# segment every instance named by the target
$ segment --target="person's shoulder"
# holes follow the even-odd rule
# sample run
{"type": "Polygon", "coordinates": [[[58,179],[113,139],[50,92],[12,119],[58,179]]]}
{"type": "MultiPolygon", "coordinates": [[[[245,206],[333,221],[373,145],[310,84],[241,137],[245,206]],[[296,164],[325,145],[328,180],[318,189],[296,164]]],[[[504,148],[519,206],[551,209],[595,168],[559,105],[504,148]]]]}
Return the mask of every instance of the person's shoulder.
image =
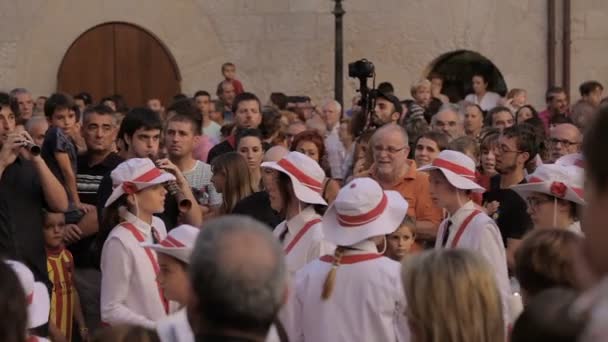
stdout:
{"type": "Polygon", "coordinates": [[[114,152],[112,152],[103,160],[104,165],[108,167],[109,168],[113,169],[121,163],[125,161],[121,156],[114,152]]]}

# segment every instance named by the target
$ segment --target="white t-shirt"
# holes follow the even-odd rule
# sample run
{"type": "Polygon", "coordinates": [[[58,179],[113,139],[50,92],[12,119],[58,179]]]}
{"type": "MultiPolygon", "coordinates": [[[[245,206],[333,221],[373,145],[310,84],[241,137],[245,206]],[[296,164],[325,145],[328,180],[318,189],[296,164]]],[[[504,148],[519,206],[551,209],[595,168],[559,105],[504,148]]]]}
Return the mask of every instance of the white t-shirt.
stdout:
{"type": "Polygon", "coordinates": [[[205,127],[203,127],[202,132],[205,136],[206,135],[211,138],[212,142],[216,144],[221,141],[221,126],[217,123],[211,120],[209,126],[205,127]]]}
{"type": "Polygon", "coordinates": [[[499,94],[492,92],[486,92],[480,100],[476,94],[470,94],[466,96],[465,101],[473,103],[478,105],[483,109],[481,110],[487,111],[492,109],[497,106],[501,98],[499,94]]]}
{"type": "Polygon", "coordinates": [[[195,196],[204,205],[215,206],[219,206],[223,203],[222,195],[217,192],[213,183],[210,182],[213,175],[210,164],[205,163],[197,160],[195,166],[190,170],[182,173],[188,182],[191,188],[194,188],[195,196]]]}

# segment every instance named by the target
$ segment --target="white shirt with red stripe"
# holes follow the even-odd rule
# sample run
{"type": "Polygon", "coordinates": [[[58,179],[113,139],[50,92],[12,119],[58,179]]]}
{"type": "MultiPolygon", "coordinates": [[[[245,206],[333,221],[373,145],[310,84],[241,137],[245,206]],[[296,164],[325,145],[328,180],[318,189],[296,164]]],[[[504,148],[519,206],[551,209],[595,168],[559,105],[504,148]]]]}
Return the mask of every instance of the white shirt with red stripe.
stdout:
{"type": "Polygon", "coordinates": [[[296,216],[287,221],[281,222],[275,229],[273,233],[278,239],[287,229],[288,231],[282,243],[284,250],[286,250],[286,262],[289,273],[293,274],[305,265],[325,254],[333,253],[335,246],[329,242],[325,241],[322,229],[322,224],[320,221],[306,228],[308,223],[314,220],[320,220],[321,216],[317,214],[312,206],[308,206],[296,216]],[[300,234],[305,227],[307,230],[304,234],[300,234]]]}
{"type": "Polygon", "coordinates": [[[374,243],[367,240],[351,247],[355,250],[347,250],[342,258],[342,262],[337,269],[333,292],[326,301],[321,298],[322,288],[328,273],[332,269],[331,256],[325,256],[312,262],[297,272],[295,283],[295,292],[287,303],[288,319],[285,323],[291,341],[309,341],[313,342],[330,341],[381,341],[385,342],[402,341],[409,341],[409,331],[405,316],[406,301],[400,277],[400,264],[379,254],[374,243]]]}
{"type": "Polygon", "coordinates": [[[477,208],[473,202],[469,201],[459,209],[452,216],[441,223],[439,228],[435,247],[436,249],[447,248],[459,248],[471,250],[483,256],[490,265],[491,269],[494,270],[498,286],[502,299],[505,322],[508,322],[509,314],[509,309],[508,304],[511,297],[511,291],[508,276],[506,253],[500,231],[496,223],[489,216],[482,212],[476,215],[469,223],[463,231],[454,247],[454,238],[458,235],[458,231],[468,218],[477,208]],[[443,235],[448,221],[452,222],[446,245],[442,248],[443,235]]]}
{"type": "MultiPolygon", "coordinates": [[[[161,299],[156,280],[156,274],[149,256],[131,231],[118,224],[110,233],[103,246],[101,260],[101,270],[102,274],[100,303],[101,309],[101,318],[103,322],[111,325],[124,324],[129,324],[141,326],[152,329],[155,327],[155,322],[167,316],[164,305],[161,299]]],[[[153,243],[151,226],[126,211],[122,216],[130,223],[143,235],[145,242],[153,243]]],[[[165,226],[162,220],[153,215],[152,224],[162,241],[167,235],[165,226]]],[[[150,250],[156,262],[156,253],[150,250]]]]}

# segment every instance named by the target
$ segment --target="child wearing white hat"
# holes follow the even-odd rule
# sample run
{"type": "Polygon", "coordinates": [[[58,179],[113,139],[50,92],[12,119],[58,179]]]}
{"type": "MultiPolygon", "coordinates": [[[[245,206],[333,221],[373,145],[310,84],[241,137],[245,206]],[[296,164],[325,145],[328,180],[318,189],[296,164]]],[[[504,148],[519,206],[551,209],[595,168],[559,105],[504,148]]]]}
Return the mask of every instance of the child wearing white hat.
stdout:
{"type": "Polygon", "coordinates": [[[152,215],[163,212],[165,198],[167,191],[163,184],[176,178],[172,174],[164,172],[157,168],[151,160],[146,158],[134,158],[119,164],[111,174],[114,189],[107,201],[100,236],[107,235],[101,254],[101,317],[103,322],[110,325],[123,324],[137,325],[153,329],[156,322],[166,316],[169,310],[167,300],[157,280],[160,271],[156,252],[148,247],[142,247],[141,243],[155,243],[166,238],[166,230],[163,221],[152,215]]]}
{"type": "Polygon", "coordinates": [[[289,153],[277,162],[265,162],[260,165],[264,168],[265,177],[272,177],[273,181],[269,182],[265,181],[266,189],[273,209],[284,215],[286,219],[275,228],[274,234],[281,242],[285,250],[287,266],[290,273],[294,273],[309,262],[316,259],[325,253],[333,251],[333,246],[324,241],[321,221],[321,217],[315,209],[315,205],[328,205],[322,196],[323,182],[325,178],[325,173],[318,163],[309,157],[299,152],[294,152],[289,153]]]}
{"type": "Polygon", "coordinates": [[[571,159],[560,159],[554,164],[548,164],[540,165],[527,179],[527,183],[510,187],[528,202],[528,211],[536,229],[556,228],[569,230],[578,234],[582,234],[580,223],[577,217],[577,206],[585,206],[583,185],[584,179],[584,171],[582,167],[578,166],[576,156],[572,155],[571,159]]]}
{"type": "Polygon", "coordinates": [[[323,218],[323,228],[327,240],[338,246],[332,255],[326,255],[308,264],[297,273],[294,298],[287,303],[291,315],[286,324],[290,339],[295,341],[409,341],[409,332],[404,313],[406,302],[400,279],[400,264],[382,255],[376,246],[375,239],[381,239],[398,228],[407,212],[408,204],[397,191],[383,191],[379,184],[371,178],[357,178],[349,183],[341,190],[323,218]]]}
{"type": "Polygon", "coordinates": [[[194,341],[194,337],[188,321],[185,307],[187,303],[189,278],[187,273],[191,255],[198,235],[200,231],[198,228],[188,225],[180,225],[169,232],[165,239],[157,243],[146,243],[141,245],[156,251],[158,259],[160,271],[158,278],[159,285],[164,292],[166,299],[179,303],[180,310],[157,323],[157,331],[162,342],[185,342],[194,341]]]}
{"type": "Polygon", "coordinates": [[[476,183],[475,163],[471,158],[460,152],[449,150],[443,150],[431,164],[423,167],[418,171],[429,171],[431,198],[436,205],[447,210],[451,216],[441,223],[438,232],[435,248],[462,248],[472,250],[485,257],[495,271],[498,286],[502,296],[504,315],[505,319],[509,318],[508,302],[511,296],[511,292],[508,277],[506,254],[499,229],[495,221],[478,208],[468,197],[473,192],[479,192],[483,193],[485,189],[476,183]]]}
{"type": "MultiPolygon", "coordinates": [[[[32,329],[47,324],[50,310],[50,299],[48,291],[46,287],[43,283],[35,281],[34,276],[30,269],[21,262],[10,260],[6,260],[5,263],[11,267],[17,276],[24,290],[26,296],[26,300],[28,305],[27,309],[28,319],[27,328],[32,329]]],[[[28,337],[28,341],[48,341],[48,339],[32,335],[28,337]]]]}

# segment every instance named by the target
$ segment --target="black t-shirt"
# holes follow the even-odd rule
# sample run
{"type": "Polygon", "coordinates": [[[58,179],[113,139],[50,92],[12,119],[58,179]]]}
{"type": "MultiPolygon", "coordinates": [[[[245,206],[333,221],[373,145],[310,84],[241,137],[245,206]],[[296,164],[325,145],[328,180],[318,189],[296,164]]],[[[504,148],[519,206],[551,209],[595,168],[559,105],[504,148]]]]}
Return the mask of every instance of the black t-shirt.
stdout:
{"type": "Polygon", "coordinates": [[[31,270],[37,280],[49,284],[46,263],[46,254],[43,233],[43,210],[46,204],[38,173],[31,162],[17,158],[15,162],[6,168],[0,180],[0,254],[4,257],[24,262],[31,270]]]}
{"type": "Polygon", "coordinates": [[[41,155],[51,171],[60,182],[67,189],[67,185],[62,171],[55,156],[55,152],[67,153],[71,163],[72,169],[75,175],[77,172],[77,151],[74,143],[62,130],[56,127],[52,127],[47,131],[41,150],[41,155]]]}
{"type": "MultiPolygon", "coordinates": [[[[523,198],[514,191],[510,189],[500,189],[500,174],[491,178],[489,191],[485,192],[483,196],[483,204],[495,201],[500,203],[497,213],[493,216],[500,230],[505,246],[507,239],[521,239],[525,233],[533,228],[533,223],[527,211],[527,205],[523,198]]],[[[525,184],[527,180],[523,179],[519,184],[525,184]]]]}
{"type": "MultiPolygon", "coordinates": [[[[102,181],[105,176],[109,175],[114,168],[124,160],[117,153],[110,153],[101,163],[91,166],[89,164],[89,159],[88,155],[78,156],[78,167],[77,182],[78,192],[81,202],[92,205],[97,205],[99,195],[98,192],[102,181]]],[[[97,235],[94,234],[68,246],[68,247],[74,258],[75,266],[81,268],[94,267],[92,250],[95,239],[97,235]]],[[[101,218],[101,213],[98,213],[98,218],[101,218]]]]}
{"type": "Polygon", "coordinates": [[[271,208],[269,197],[267,191],[261,191],[252,194],[236,203],[236,204],[231,214],[240,214],[249,216],[269,226],[269,228],[273,230],[283,220],[278,213],[271,208]]]}

